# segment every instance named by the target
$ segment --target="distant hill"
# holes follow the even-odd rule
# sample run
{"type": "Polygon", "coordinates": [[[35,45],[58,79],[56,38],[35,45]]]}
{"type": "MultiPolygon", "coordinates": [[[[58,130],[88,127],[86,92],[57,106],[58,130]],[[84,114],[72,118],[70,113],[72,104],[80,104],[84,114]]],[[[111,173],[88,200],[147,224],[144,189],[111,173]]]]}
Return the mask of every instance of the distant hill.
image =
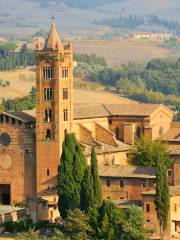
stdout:
{"type": "Polygon", "coordinates": [[[12,0],[7,0],[5,1],[1,1],[0,16],[0,37],[12,34],[16,36],[32,35],[38,30],[43,29],[47,31],[51,22],[52,15],[54,15],[61,32],[70,33],[78,32],[80,37],[90,31],[98,31],[97,25],[93,24],[96,21],[116,18],[122,15],[138,14],[143,15],[154,14],[169,20],[176,20],[180,21],[180,0],[106,0],[12,0]]]}

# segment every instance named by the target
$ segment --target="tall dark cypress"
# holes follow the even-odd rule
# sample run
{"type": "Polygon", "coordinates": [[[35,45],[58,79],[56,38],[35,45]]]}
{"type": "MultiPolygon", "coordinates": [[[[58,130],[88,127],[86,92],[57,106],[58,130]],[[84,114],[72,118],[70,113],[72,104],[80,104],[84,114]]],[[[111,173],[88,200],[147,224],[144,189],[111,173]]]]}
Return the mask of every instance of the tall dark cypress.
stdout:
{"type": "Polygon", "coordinates": [[[79,193],[73,175],[73,163],[76,146],[74,138],[74,136],[70,134],[67,134],[64,141],[63,145],[61,158],[60,161],[60,165],[58,171],[58,189],[59,201],[58,205],[60,214],[63,218],[66,217],[66,213],[68,209],[75,209],[79,207],[78,205],[77,207],[77,200],[79,203],[79,193]]]}
{"type": "Polygon", "coordinates": [[[63,145],[61,158],[60,161],[60,165],[58,171],[58,185],[59,205],[58,203],[60,213],[63,218],[66,217],[67,210],[71,209],[72,210],[78,208],[80,208],[81,194],[81,185],[86,167],[86,161],[81,149],[80,145],[78,143],[74,134],[67,134],[64,141],[63,145]]]}
{"type": "Polygon", "coordinates": [[[93,180],[92,174],[91,173],[91,169],[89,165],[86,169],[82,183],[81,188],[81,206],[80,204],[81,210],[86,211],[91,207],[93,207],[94,197],[93,180]]]}
{"type": "Polygon", "coordinates": [[[169,204],[170,200],[169,193],[169,188],[167,178],[167,167],[165,163],[163,158],[159,156],[159,161],[157,162],[156,185],[156,201],[155,199],[157,215],[159,220],[160,226],[161,239],[163,239],[163,233],[167,226],[168,217],[169,213],[169,204]]]}
{"type": "Polygon", "coordinates": [[[94,205],[96,206],[100,206],[102,201],[102,193],[101,184],[98,172],[98,166],[97,159],[96,155],[95,150],[93,147],[91,150],[91,172],[93,180],[94,197],[94,205]]]}

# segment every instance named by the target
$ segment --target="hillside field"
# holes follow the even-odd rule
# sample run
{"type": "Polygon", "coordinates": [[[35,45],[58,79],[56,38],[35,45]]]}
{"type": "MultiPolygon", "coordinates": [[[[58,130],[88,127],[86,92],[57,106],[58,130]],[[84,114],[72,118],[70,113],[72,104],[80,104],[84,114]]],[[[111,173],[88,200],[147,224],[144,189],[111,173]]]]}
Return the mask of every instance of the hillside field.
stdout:
{"type": "MultiPolygon", "coordinates": [[[[26,96],[30,91],[33,85],[34,87],[35,85],[35,72],[29,69],[24,70],[20,70],[7,72],[0,72],[0,79],[7,80],[10,82],[10,86],[6,87],[0,87],[0,98],[2,101],[2,98],[9,99],[26,96]],[[24,80],[21,76],[25,76],[24,80]]],[[[76,89],[74,91],[74,101],[77,103],[130,103],[133,101],[123,97],[120,97],[117,95],[102,91],[88,90],[89,91],[76,89]]]]}
{"type": "Polygon", "coordinates": [[[73,41],[75,52],[80,53],[88,53],[86,54],[96,53],[97,56],[101,56],[105,58],[108,64],[112,66],[118,66],[118,65],[130,62],[142,62],[146,63],[150,60],[154,58],[165,58],[169,57],[172,58],[176,58],[180,56],[180,51],[178,51],[167,49],[160,47],[158,43],[156,42],[149,41],[145,40],[135,40],[129,39],[125,40],[107,41],[100,40],[102,41],[95,40],[97,41],[73,41]]]}

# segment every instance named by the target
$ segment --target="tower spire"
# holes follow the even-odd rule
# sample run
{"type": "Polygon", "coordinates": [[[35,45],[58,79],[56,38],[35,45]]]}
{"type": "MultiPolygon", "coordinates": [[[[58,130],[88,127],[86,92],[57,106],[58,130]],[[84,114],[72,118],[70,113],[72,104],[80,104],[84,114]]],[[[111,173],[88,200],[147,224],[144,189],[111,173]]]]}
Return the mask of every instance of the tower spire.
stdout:
{"type": "Polygon", "coordinates": [[[58,50],[63,50],[63,46],[58,32],[56,26],[55,22],[53,21],[48,37],[48,38],[45,45],[44,50],[55,50],[60,49],[58,50]]]}

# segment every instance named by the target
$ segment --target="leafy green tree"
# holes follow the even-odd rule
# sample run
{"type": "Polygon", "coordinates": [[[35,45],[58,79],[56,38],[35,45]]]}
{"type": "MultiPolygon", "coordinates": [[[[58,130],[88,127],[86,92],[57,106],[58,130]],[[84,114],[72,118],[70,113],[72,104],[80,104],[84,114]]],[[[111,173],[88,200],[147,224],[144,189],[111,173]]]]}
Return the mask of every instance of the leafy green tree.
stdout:
{"type": "Polygon", "coordinates": [[[170,166],[171,162],[171,160],[168,152],[165,145],[159,140],[153,141],[143,137],[141,138],[136,139],[135,145],[132,148],[130,154],[131,152],[131,163],[132,163],[137,166],[149,166],[156,167],[158,163],[162,158],[166,167],[170,166]]]}
{"type": "Polygon", "coordinates": [[[102,205],[98,210],[96,209],[90,209],[88,213],[89,217],[89,222],[92,228],[93,228],[92,239],[96,239],[121,240],[145,240],[147,239],[146,232],[144,226],[144,218],[142,210],[139,207],[133,206],[126,210],[118,208],[115,204],[109,201],[103,201],[102,205]]]}
{"type": "Polygon", "coordinates": [[[30,229],[28,232],[20,234],[17,235],[16,240],[39,240],[38,235],[38,233],[33,230],[35,229],[30,229]]]}
{"type": "Polygon", "coordinates": [[[75,211],[69,210],[68,209],[66,220],[65,218],[64,227],[66,229],[64,229],[67,234],[68,237],[73,240],[88,240],[89,238],[89,234],[90,234],[92,230],[88,222],[88,216],[80,210],[78,209],[73,210],[75,211]]]}
{"type": "Polygon", "coordinates": [[[93,182],[93,178],[91,172],[90,166],[89,165],[86,169],[82,183],[81,190],[81,209],[85,211],[88,211],[89,208],[93,206],[94,206],[94,195],[93,182]]]}
{"type": "Polygon", "coordinates": [[[96,155],[95,150],[93,147],[91,150],[91,172],[93,180],[94,197],[94,200],[93,201],[95,206],[100,206],[102,202],[102,193],[101,184],[98,172],[98,166],[97,159],[96,155]]]}

